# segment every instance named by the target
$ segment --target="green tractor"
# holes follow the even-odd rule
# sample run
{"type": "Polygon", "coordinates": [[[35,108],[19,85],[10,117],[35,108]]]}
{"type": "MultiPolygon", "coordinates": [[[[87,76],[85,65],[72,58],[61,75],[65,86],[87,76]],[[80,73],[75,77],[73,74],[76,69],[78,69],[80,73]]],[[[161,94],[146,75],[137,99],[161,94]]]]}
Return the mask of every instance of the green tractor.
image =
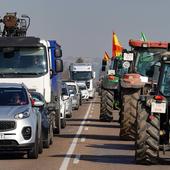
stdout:
{"type": "Polygon", "coordinates": [[[120,93],[120,79],[123,75],[129,71],[130,66],[130,62],[122,56],[127,56],[132,55],[126,50],[124,50],[123,55],[119,57],[116,57],[111,60],[109,67],[104,65],[102,67],[104,71],[105,69],[105,73],[102,78],[101,85],[101,97],[100,116],[100,120],[102,121],[106,121],[110,122],[114,119],[113,112],[114,110],[118,110],[120,107],[120,98],[121,100],[120,93]]]}
{"type": "Polygon", "coordinates": [[[127,74],[124,74],[124,75],[121,80],[121,102],[122,100],[120,111],[120,136],[122,139],[129,140],[134,140],[136,136],[136,130],[135,128],[136,126],[137,106],[140,95],[146,95],[157,85],[158,77],[159,70],[156,70],[154,66],[157,61],[159,61],[162,53],[167,51],[168,49],[168,42],[152,41],[151,41],[129,40],[129,44],[132,48],[133,54],[134,52],[134,57],[131,71],[127,74]]]}

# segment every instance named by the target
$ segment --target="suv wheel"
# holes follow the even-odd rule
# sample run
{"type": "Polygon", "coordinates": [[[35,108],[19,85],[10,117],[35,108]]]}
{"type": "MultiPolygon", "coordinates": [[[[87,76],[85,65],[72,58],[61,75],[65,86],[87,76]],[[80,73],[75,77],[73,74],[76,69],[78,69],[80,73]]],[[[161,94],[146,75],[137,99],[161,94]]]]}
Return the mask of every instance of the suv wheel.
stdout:
{"type": "Polygon", "coordinates": [[[38,136],[36,132],[35,142],[33,148],[30,150],[29,150],[27,155],[29,159],[37,159],[38,157],[38,149],[39,151],[38,146],[38,136]]]}

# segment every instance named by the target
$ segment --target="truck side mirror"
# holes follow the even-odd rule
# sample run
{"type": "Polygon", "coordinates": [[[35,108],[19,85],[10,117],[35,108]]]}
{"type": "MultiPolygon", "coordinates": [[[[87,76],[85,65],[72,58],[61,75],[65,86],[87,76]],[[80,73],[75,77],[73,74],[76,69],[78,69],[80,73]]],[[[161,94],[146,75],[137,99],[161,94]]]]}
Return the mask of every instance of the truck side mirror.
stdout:
{"type": "Polygon", "coordinates": [[[61,48],[56,48],[54,52],[55,57],[57,58],[61,58],[62,56],[62,52],[61,48]]]}
{"type": "Polygon", "coordinates": [[[63,72],[63,60],[57,59],[55,61],[55,71],[56,73],[63,72]]]}

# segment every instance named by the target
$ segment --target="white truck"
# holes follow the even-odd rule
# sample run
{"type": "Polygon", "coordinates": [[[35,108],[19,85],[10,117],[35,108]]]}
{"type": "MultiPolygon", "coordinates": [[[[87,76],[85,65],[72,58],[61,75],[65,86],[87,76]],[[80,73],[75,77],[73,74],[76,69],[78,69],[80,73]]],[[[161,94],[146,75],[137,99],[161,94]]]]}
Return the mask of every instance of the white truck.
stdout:
{"type": "Polygon", "coordinates": [[[78,83],[82,83],[83,81],[86,85],[88,89],[90,99],[91,98],[93,98],[95,93],[95,86],[94,81],[95,77],[95,73],[93,69],[93,65],[90,63],[71,63],[69,67],[70,77],[70,79],[76,81],[78,83]]]}
{"type": "Polygon", "coordinates": [[[49,111],[53,111],[55,116],[54,123],[54,133],[60,133],[60,100],[61,86],[60,88],[61,80],[60,75],[63,69],[63,63],[61,59],[61,49],[59,45],[54,41],[49,41],[41,40],[35,37],[0,37],[0,82],[17,83],[23,83],[27,86],[29,90],[35,91],[40,93],[44,96],[47,103],[49,107],[49,111]]]}

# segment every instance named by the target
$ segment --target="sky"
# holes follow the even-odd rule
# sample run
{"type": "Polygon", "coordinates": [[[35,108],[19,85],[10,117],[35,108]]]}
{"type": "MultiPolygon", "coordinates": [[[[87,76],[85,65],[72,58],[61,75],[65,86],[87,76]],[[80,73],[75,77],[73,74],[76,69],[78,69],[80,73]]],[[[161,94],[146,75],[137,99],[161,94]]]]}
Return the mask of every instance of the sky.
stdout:
{"type": "Polygon", "coordinates": [[[119,41],[123,46],[124,48],[128,48],[128,43],[129,39],[140,39],[140,32],[145,32],[147,39],[153,40],[170,41],[170,24],[169,20],[170,16],[170,0],[103,0],[0,0],[1,5],[0,8],[0,16],[3,17],[6,12],[17,12],[19,17],[20,16],[25,13],[31,17],[31,24],[27,35],[36,36],[45,39],[55,39],[62,46],[64,59],[72,60],[72,58],[81,57],[99,66],[105,50],[111,56],[112,42],[112,34],[113,30],[117,34],[119,41]]]}

